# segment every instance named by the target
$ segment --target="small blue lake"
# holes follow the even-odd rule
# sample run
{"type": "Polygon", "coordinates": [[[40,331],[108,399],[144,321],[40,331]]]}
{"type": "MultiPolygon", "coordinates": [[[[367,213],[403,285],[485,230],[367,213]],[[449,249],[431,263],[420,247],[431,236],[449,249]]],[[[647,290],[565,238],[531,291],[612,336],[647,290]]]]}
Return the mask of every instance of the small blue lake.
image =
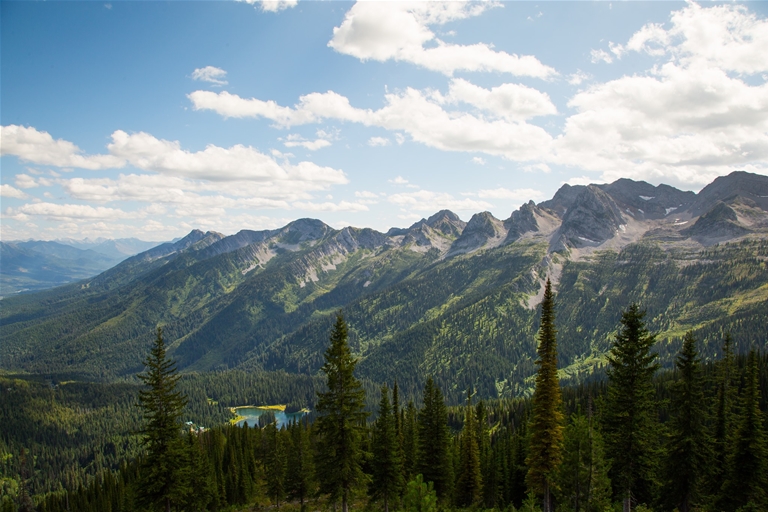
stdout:
{"type": "Polygon", "coordinates": [[[236,407],[236,414],[245,418],[237,422],[238,426],[246,425],[250,427],[257,427],[259,424],[259,418],[266,414],[273,414],[275,418],[278,429],[286,427],[291,423],[299,420],[308,413],[301,411],[293,413],[288,413],[278,410],[255,407],[236,407]]]}

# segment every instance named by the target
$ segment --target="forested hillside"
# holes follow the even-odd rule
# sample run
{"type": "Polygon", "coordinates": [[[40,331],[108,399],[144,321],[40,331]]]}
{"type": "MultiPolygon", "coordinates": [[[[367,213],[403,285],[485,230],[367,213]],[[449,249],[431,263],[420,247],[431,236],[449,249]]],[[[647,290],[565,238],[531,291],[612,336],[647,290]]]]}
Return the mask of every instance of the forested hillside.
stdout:
{"type": "Polygon", "coordinates": [[[768,178],[742,172],[718,179],[697,194],[625,179],[602,186],[564,186],[550,201],[526,204],[502,222],[485,211],[466,222],[445,210],[406,229],[392,229],[386,234],[358,227],[335,230],[317,220],[301,219],[275,231],[244,231],[232,236],[194,231],[178,242],[161,245],[135,256],[91,280],[45,292],[2,300],[0,358],[3,369],[107,381],[131,377],[142,369],[141,359],[156,327],[162,326],[181,371],[266,370],[316,376],[334,312],[343,308],[349,323],[351,348],[360,360],[360,376],[373,382],[398,380],[404,393],[415,395],[427,375],[433,375],[452,404],[462,400],[462,390],[472,385],[484,399],[530,394],[535,355],[536,309],[545,278],[551,278],[558,295],[556,311],[561,320],[560,376],[577,382],[601,371],[618,313],[632,301],[647,307],[649,327],[658,333],[662,365],[670,366],[684,332],[691,330],[701,341],[704,358],[715,358],[722,333],[732,331],[738,353],[766,345],[768,305],[768,178]]]}

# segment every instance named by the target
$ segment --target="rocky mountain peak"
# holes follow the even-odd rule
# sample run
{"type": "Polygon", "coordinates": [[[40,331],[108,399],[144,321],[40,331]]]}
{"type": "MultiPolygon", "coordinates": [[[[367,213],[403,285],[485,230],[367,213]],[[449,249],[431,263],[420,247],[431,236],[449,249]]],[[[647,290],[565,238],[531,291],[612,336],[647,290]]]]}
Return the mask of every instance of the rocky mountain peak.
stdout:
{"type": "Polygon", "coordinates": [[[573,247],[596,246],[614,236],[626,223],[617,204],[608,194],[595,185],[589,185],[582,190],[564,216],[554,248],[556,250],[562,247],[573,247]]]}
{"type": "Polygon", "coordinates": [[[735,196],[741,196],[753,201],[761,210],[768,211],[768,176],[761,175],[739,171],[735,171],[728,175],[719,177],[700,191],[688,211],[694,216],[698,216],[712,209],[718,201],[725,201],[735,196]]]}
{"type": "Polygon", "coordinates": [[[473,215],[462,231],[461,235],[451,246],[450,253],[457,253],[470,252],[485,247],[494,247],[500,245],[507,235],[507,230],[502,221],[494,217],[491,213],[486,211],[473,215]]]}

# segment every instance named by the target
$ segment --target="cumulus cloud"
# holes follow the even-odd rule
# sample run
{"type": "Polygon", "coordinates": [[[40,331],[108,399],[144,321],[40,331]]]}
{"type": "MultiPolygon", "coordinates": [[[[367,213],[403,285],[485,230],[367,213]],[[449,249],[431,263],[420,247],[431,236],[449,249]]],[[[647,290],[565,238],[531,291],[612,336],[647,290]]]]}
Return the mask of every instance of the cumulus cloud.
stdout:
{"type": "Polygon", "coordinates": [[[481,211],[489,209],[493,206],[485,201],[467,198],[459,199],[447,193],[422,190],[413,192],[393,194],[388,197],[388,201],[404,209],[411,211],[421,211],[433,212],[443,209],[447,209],[459,211],[481,211]]]}
{"type": "Polygon", "coordinates": [[[330,212],[353,211],[368,211],[369,209],[366,205],[359,202],[340,201],[339,203],[327,202],[320,203],[310,202],[294,202],[292,207],[315,212],[330,212]]]}
{"type": "Polygon", "coordinates": [[[287,147],[302,147],[308,150],[312,151],[331,146],[332,144],[328,139],[320,138],[313,140],[307,140],[297,134],[289,134],[282,143],[287,147]]]}
{"type": "Polygon", "coordinates": [[[356,191],[354,196],[363,199],[377,199],[378,195],[372,192],[368,191],[356,191]]]}
{"type": "Polygon", "coordinates": [[[397,185],[406,185],[410,182],[409,181],[401,176],[398,176],[395,178],[387,181],[390,183],[397,185]]]}
{"type": "Polygon", "coordinates": [[[434,148],[450,151],[479,151],[515,160],[530,160],[542,157],[548,150],[552,138],[543,128],[523,121],[527,117],[555,113],[556,109],[547,96],[533,89],[518,84],[508,84],[489,90],[478,87],[464,80],[454,80],[448,95],[408,88],[402,92],[385,94],[386,105],[379,110],[361,109],[352,106],[347,98],[332,91],[301,96],[294,108],[278,106],[275,102],[241,98],[226,92],[195,91],[189,95],[195,109],[213,110],[225,117],[264,117],[274,121],[279,127],[316,122],[327,119],[358,123],[406,133],[415,141],[434,148]],[[443,108],[444,104],[459,101],[472,104],[484,111],[484,115],[476,115],[458,110],[450,111],[443,108]]]}
{"type": "Polygon", "coordinates": [[[93,220],[122,219],[134,217],[141,215],[140,213],[128,212],[119,209],[104,207],[94,207],[89,205],[67,204],[59,204],[44,202],[26,204],[12,210],[11,215],[34,216],[46,217],[55,220],[93,220]]]}
{"type": "Polygon", "coordinates": [[[527,188],[510,190],[502,187],[500,188],[479,190],[476,195],[481,198],[486,199],[504,199],[520,201],[535,200],[540,199],[544,197],[543,193],[539,190],[527,188]]]}
{"type": "Polygon", "coordinates": [[[568,76],[568,83],[572,85],[578,86],[583,82],[591,79],[592,77],[591,75],[580,70],[576,70],[578,71],[568,76]]]}
{"type": "Polygon", "coordinates": [[[609,53],[602,49],[592,49],[591,52],[591,63],[597,63],[604,62],[609,64],[613,62],[613,57],[609,53]]]}
{"type": "Polygon", "coordinates": [[[198,68],[194,70],[191,76],[194,80],[203,81],[219,85],[226,85],[229,83],[225,80],[227,73],[225,70],[212,66],[207,66],[202,68],[198,68]]]}
{"type": "Polygon", "coordinates": [[[390,140],[387,138],[375,136],[371,137],[368,141],[368,145],[374,147],[379,147],[386,146],[390,145],[390,140]]]}
{"type": "Polygon", "coordinates": [[[61,139],[55,139],[48,133],[44,131],[39,131],[34,128],[15,125],[0,126],[0,155],[13,155],[24,161],[40,165],[50,165],[58,167],[73,167],[94,170],[123,167],[126,163],[123,159],[110,155],[84,155],[81,149],[72,143],[61,139]]]}
{"type": "Polygon", "coordinates": [[[298,4],[298,0],[238,0],[253,5],[258,4],[263,12],[277,12],[294,7],[298,4]]]}
{"type": "Polygon", "coordinates": [[[453,79],[450,84],[448,94],[444,96],[439,94],[434,95],[440,103],[466,103],[495,116],[512,121],[520,121],[538,116],[556,114],[557,110],[547,94],[530,87],[513,83],[506,83],[490,89],[486,89],[473,84],[463,79],[453,79]]]}
{"type": "Polygon", "coordinates": [[[472,162],[478,165],[485,165],[486,163],[485,159],[484,159],[481,157],[473,157],[472,160],[472,162]]]}
{"type": "Polygon", "coordinates": [[[693,3],[671,14],[669,28],[657,24],[644,26],[621,47],[614,45],[615,54],[622,55],[630,51],[646,53],[662,60],[646,73],[627,76],[592,86],[572,97],[568,105],[577,112],[566,120],[564,132],[553,145],[552,161],[603,173],[601,177],[609,182],[622,176],[684,184],[704,184],[719,176],[740,169],[766,173],[768,167],[768,84],[749,82],[735,73],[765,73],[768,69],[768,22],[748,12],[744,6],[722,5],[704,8],[693,3]]]}
{"type": "Polygon", "coordinates": [[[394,60],[406,62],[448,75],[458,71],[493,71],[540,78],[549,78],[557,74],[554,69],[543,64],[533,56],[522,56],[494,50],[491,45],[480,43],[469,45],[450,44],[439,39],[428,27],[480,15],[487,9],[502,6],[500,2],[413,2],[404,1],[400,2],[357,2],[346,14],[340,26],[334,28],[334,36],[327,45],[340,53],[352,56],[364,61],[370,59],[380,61],[394,60]]]}
{"type": "Polygon", "coordinates": [[[10,185],[6,184],[2,184],[0,187],[0,197],[10,198],[14,198],[23,199],[28,197],[28,195],[22,191],[17,189],[10,185]]]}

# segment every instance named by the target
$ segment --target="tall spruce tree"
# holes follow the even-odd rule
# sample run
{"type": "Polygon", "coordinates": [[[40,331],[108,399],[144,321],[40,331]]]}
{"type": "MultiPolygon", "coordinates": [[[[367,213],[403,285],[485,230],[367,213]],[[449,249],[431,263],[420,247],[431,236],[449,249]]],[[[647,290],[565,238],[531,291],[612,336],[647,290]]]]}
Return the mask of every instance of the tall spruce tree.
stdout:
{"type": "Polygon", "coordinates": [[[158,328],[155,341],[149,355],[145,360],[146,371],[138,376],[147,388],[139,391],[139,404],[143,411],[144,425],[140,432],[143,436],[142,442],[146,452],[142,465],[138,497],[141,504],[148,509],[171,511],[175,498],[181,494],[180,487],[186,483],[181,470],[184,459],[184,445],[181,433],[181,416],[188,399],[176,389],[179,378],[174,362],[168,358],[161,328],[158,328]]]}
{"type": "Polygon", "coordinates": [[[278,509],[286,493],[286,487],[285,483],[288,466],[288,458],[285,435],[283,431],[277,429],[276,423],[271,423],[264,429],[267,443],[265,460],[266,474],[266,481],[268,494],[278,509]]]}
{"type": "Polygon", "coordinates": [[[417,419],[417,409],[411,399],[401,415],[403,428],[403,450],[404,456],[403,460],[405,480],[409,481],[416,475],[418,444],[418,435],[416,417],[417,419]]]}
{"type": "Polygon", "coordinates": [[[381,399],[377,419],[374,425],[373,438],[373,470],[371,492],[373,499],[383,499],[384,512],[389,512],[389,505],[401,495],[404,484],[400,454],[394,415],[389,402],[389,391],[386,385],[381,389],[381,399]]]}
{"type": "Polygon", "coordinates": [[[418,440],[416,473],[422,475],[425,482],[432,482],[437,496],[441,501],[450,498],[453,476],[449,450],[450,436],[447,421],[447,412],[442,392],[430,376],[425,385],[423,398],[425,406],[418,412],[417,429],[417,436],[418,440]]]}
{"type": "Polygon", "coordinates": [[[530,490],[543,497],[543,512],[553,512],[552,492],[556,486],[556,472],[562,459],[563,427],[562,399],[557,370],[557,355],[556,332],[554,321],[554,299],[549,278],[546,284],[541,310],[541,319],[538,340],[538,368],[532,404],[532,416],[530,426],[529,452],[527,460],[528,470],[526,481],[530,490]]]}
{"type": "Polygon", "coordinates": [[[456,503],[459,507],[468,507],[480,503],[482,496],[482,479],[480,463],[480,454],[477,437],[477,426],[475,410],[473,409],[471,400],[472,394],[469,388],[467,394],[467,400],[464,425],[462,431],[460,441],[460,458],[458,476],[455,489],[456,503]]]}
{"type": "Polygon", "coordinates": [[[735,511],[743,507],[747,510],[768,510],[768,450],[763,422],[763,415],[760,409],[760,395],[757,354],[753,349],[749,354],[745,378],[745,384],[739,403],[739,414],[735,421],[736,427],[730,445],[729,454],[726,464],[726,475],[719,502],[720,508],[727,511],[735,511]]]}
{"type": "Polygon", "coordinates": [[[624,512],[630,512],[633,503],[651,503],[655,497],[655,492],[659,454],[658,445],[659,431],[657,407],[652,379],[659,366],[656,360],[658,354],[650,352],[656,338],[646,329],[644,319],[645,313],[635,303],[622,313],[621,326],[608,357],[608,385],[602,412],[606,449],[606,454],[612,462],[610,476],[616,496],[622,500],[624,512]]]}
{"type": "Polygon", "coordinates": [[[610,508],[610,482],[607,475],[607,466],[604,456],[604,449],[601,435],[593,426],[592,415],[586,416],[581,413],[574,413],[571,417],[570,422],[565,430],[564,449],[564,457],[558,473],[559,488],[558,493],[560,504],[575,512],[601,512],[610,508]]]}
{"type": "Polygon", "coordinates": [[[711,467],[710,482],[709,487],[711,495],[716,496],[723,484],[725,477],[725,471],[729,448],[728,444],[733,434],[733,424],[738,388],[736,381],[736,368],[731,334],[729,332],[725,334],[722,350],[722,358],[717,364],[717,401],[715,414],[714,437],[713,447],[714,451],[714,462],[711,467]]]}
{"type": "Polygon", "coordinates": [[[343,512],[348,512],[348,501],[352,490],[365,484],[366,476],[361,469],[365,455],[362,442],[365,429],[364,423],[367,415],[364,411],[365,399],[365,392],[361,384],[354,375],[357,360],[353,358],[348,343],[348,328],[340,311],[330,336],[331,345],[325,353],[325,363],[321,369],[327,379],[327,392],[318,393],[317,411],[320,415],[316,422],[319,439],[319,456],[317,463],[321,494],[329,494],[333,502],[341,498],[343,512]]]}
{"type": "Polygon", "coordinates": [[[293,422],[289,427],[291,446],[288,455],[286,479],[286,490],[291,497],[299,500],[302,512],[305,508],[305,501],[311,494],[314,488],[314,465],[309,426],[306,422],[293,422]]]}
{"type": "Polygon", "coordinates": [[[676,508],[681,512],[689,512],[696,505],[700,503],[702,485],[711,457],[711,441],[706,422],[706,404],[704,396],[700,362],[693,333],[689,331],[685,335],[682,348],[676,359],[676,379],[671,390],[671,417],[669,423],[670,434],[667,448],[666,473],[663,500],[670,509],[676,508]]]}

